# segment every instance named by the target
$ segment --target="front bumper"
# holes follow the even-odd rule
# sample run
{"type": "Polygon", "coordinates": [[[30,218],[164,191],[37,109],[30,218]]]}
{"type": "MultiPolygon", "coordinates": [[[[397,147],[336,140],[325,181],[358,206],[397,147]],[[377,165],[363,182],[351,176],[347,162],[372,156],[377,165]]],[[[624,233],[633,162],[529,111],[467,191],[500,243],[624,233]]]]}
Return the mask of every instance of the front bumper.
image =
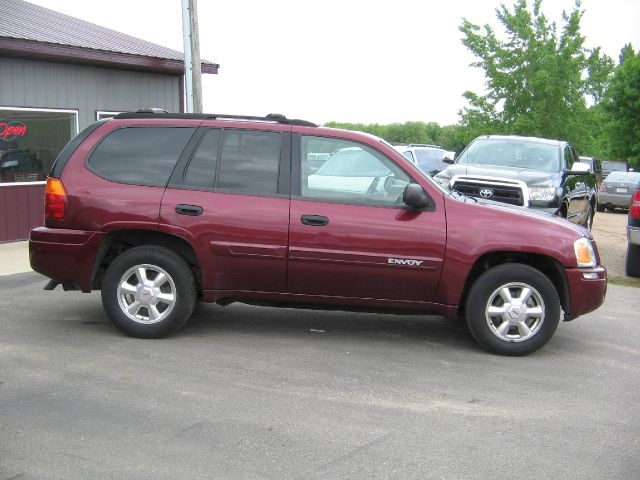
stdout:
{"type": "Polygon", "coordinates": [[[31,230],[29,245],[29,256],[32,269],[50,278],[57,283],[78,288],[84,292],[90,292],[94,264],[104,233],[64,229],[56,229],[44,227],[39,227],[31,230]]]}
{"type": "Polygon", "coordinates": [[[595,310],[603,304],[606,295],[607,287],[607,278],[605,266],[597,266],[590,268],[571,268],[565,270],[566,276],[568,282],[570,302],[567,313],[565,311],[565,320],[572,320],[580,316],[595,310]]]}

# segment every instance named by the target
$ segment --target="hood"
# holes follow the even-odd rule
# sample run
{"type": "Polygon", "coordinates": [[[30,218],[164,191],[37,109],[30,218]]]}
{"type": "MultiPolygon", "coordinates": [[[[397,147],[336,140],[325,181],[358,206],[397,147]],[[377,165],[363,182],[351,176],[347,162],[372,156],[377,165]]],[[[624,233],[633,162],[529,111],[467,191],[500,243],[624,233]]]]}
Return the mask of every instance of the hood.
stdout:
{"type": "Polygon", "coordinates": [[[460,198],[453,201],[461,201],[467,204],[472,208],[472,204],[482,207],[493,209],[500,215],[513,215],[524,216],[544,222],[557,228],[569,229],[579,234],[579,236],[585,236],[593,240],[592,233],[583,227],[561,217],[535,209],[524,207],[473,197],[464,196],[460,194],[460,198]]]}
{"type": "Polygon", "coordinates": [[[478,165],[456,164],[448,167],[438,175],[450,178],[457,175],[480,176],[486,176],[503,178],[523,181],[528,185],[533,185],[545,183],[560,176],[560,172],[546,172],[537,170],[513,167],[509,167],[485,165],[478,165]]]}

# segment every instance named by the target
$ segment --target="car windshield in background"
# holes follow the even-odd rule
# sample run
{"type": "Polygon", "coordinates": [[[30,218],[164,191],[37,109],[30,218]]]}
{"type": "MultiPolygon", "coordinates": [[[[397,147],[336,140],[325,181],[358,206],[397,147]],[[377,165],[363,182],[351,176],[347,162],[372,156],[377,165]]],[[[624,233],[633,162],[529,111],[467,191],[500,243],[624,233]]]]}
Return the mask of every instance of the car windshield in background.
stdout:
{"type": "Polygon", "coordinates": [[[603,161],[602,163],[602,167],[604,170],[617,171],[626,172],[627,170],[627,164],[623,162],[615,161],[603,161]]]}
{"type": "Polygon", "coordinates": [[[381,163],[372,155],[361,148],[354,147],[344,149],[338,151],[326,161],[326,163],[315,172],[316,175],[327,176],[360,177],[364,175],[369,176],[384,177],[393,173],[381,163]]]}
{"type": "Polygon", "coordinates": [[[416,156],[418,165],[423,171],[428,172],[435,170],[439,171],[445,168],[448,165],[443,164],[442,160],[445,154],[445,150],[433,149],[434,150],[421,149],[417,149],[413,151],[416,156]]]}
{"type": "Polygon", "coordinates": [[[548,144],[526,141],[520,141],[496,139],[474,141],[462,154],[457,163],[473,165],[487,165],[540,170],[550,172],[558,172],[560,168],[560,152],[557,146],[548,144]]]}
{"type": "Polygon", "coordinates": [[[640,182],[640,172],[629,172],[617,171],[611,173],[607,176],[605,181],[620,182],[640,182]]]}

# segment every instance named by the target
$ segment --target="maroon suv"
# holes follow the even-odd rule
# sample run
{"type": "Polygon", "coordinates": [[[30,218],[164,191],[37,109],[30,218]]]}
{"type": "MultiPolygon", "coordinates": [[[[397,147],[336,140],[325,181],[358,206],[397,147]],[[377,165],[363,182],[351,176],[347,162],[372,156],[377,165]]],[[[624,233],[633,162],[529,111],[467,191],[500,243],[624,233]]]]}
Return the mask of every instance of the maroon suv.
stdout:
{"type": "Polygon", "coordinates": [[[562,318],[569,320],[596,309],[603,301],[608,283],[590,232],[565,220],[531,210],[470,198],[439,186],[383,140],[361,133],[331,129],[277,115],[262,117],[133,113],[94,123],[72,140],[58,156],[48,179],[45,202],[47,226],[31,231],[30,254],[32,268],[50,278],[47,290],[61,283],[64,289],[101,290],[105,311],[116,326],[135,337],[163,337],[184,326],[198,300],[226,305],[234,301],[286,306],[435,313],[451,317],[464,316],[472,334],[487,351],[509,355],[524,355],[547,344],[562,318]]]}

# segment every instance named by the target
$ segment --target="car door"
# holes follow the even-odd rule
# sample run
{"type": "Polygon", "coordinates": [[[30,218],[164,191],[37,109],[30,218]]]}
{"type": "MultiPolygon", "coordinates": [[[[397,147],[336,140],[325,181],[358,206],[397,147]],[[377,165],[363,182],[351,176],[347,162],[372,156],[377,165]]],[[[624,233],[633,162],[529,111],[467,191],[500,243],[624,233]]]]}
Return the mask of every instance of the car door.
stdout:
{"type": "MultiPolygon", "coordinates": [[[[587,216],[590,211],[589,196],[589,192],[593,185],[589,174],[583,175],[568,175],[565,181],[565,185],[567,202],[567,219],[575,223],[585,225],[587,222],[587,216]]],[[[566,170],[571,170],[574,163],[578,161],[575,153],[573,149],[569,144],[564,147],[564,165],[566,170]]]]}
{"type": "Polygon", "coordinates": [[[160,215],[160,229],[187,239],[195,248],[202,270],[203,290],[234,290],[272,292],[283,292],[285,288],[289,209],[290,127],[266,124],[259,129],[235,127],[216,128],[202,128],[192,154],[180,160],[163,197],[160,215]]]}
{"type": "Polygon", "coordinates": [[[289,258],[287,282],[288,291],[295,294],[358,298],[368,301],[383,300],[429,301],[433,299],[439,280],[445,251],[446,233],[445,217],[441,197],[433,206],[422,211],[414,211],[401,202],[403,189],[413,179],[391,159],[370,146],[342,139],[309,135],[294,136],[294,161],[289,240],[289,258]],[[314,173],[307,166],[308,154],[320,149],[334,152],[324,165],[314,173]]]}

